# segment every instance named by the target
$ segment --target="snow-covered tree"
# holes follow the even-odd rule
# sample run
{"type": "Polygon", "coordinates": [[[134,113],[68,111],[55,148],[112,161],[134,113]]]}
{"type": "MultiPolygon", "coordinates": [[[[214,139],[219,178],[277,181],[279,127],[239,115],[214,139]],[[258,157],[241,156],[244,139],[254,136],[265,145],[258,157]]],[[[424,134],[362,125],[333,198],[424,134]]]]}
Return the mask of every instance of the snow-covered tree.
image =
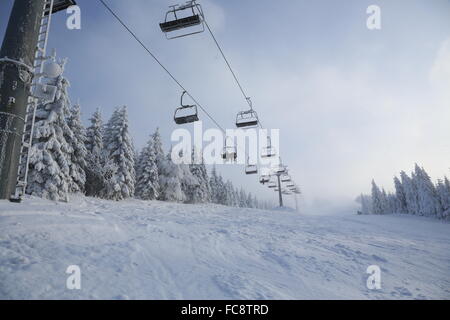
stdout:
{"type": "Polygon", "coordinates": [[[239,193],[239,207],[244,208],[248,207],[247,206],[247,197],[246,193],[242,187],[241,186],[239,193]]]}
{"type": "Polygon", "coordinates": [[[224,189],[226,196],[226,205],[231,207],[235,207],[237,203],[237,201],[235,197],[234,188],[234,187],[231,181],[230,180],[226,180],[228,181],[225,184],[225,191],[224,189]]]}
{"type": "Polygon", "coordinates": [[[253,197],[251,193],[248,193],[246,203],[246,207],[249,208],[254,208],[253,197]]]}
{"type": "Polygon", "coordinates": [[[210,187],[211,195],[211,202],[214,203],[219,203],[220,197],[219,195],[221,191],[220,191],[219,187],[220,188],[218,180],[218,176],[217,171],[215,166],[214,165],[211,171],[209,183],[210,187]]]}
{"type": "Polygon", "coordinates": [[[416,163],[415,168],[416,184],[417,192],[419,207],[419,214],[427,216],[437,216],[439,209],[439,200],[434,186],[430,178],[424,169],[419,167],[416,163]]]}
{"type": "Polygon", "coordinates": [[[171,154],[171,149],[166,156],[166,161],[159,161],[159,171],[160,192],[159,199],[163,201],[179,202],[183,202],[187,200],[186,196],[182,189],[183,171],[180,166],[172,161],[171,154]]]}
{"type": "Polygon", "coordinates": [[[361,210],[357,213],[366,215],[368,214],[372,214],[372,199],[370,195],[367,195],[361,194],[354,200],[361,205],[361,210]]]}
{"type": "Polygon", "coordinates": [[[372,195],[371,193],[372,199],[372,210],[373,214],[384,214],[385,206],[383,194],[380,190],[378,186],[376,184],[374,180],[372,180],[372,195]]]}
{"type": "MultiPolygon", "coordinates": [[[[46,79],[47,84],[57,86],[57,91],[55,101],[37,106],[33,140],[29,161],[29,171],[27,192],[37,196],[54,200],[68,201],[69,187],[72,183],[71,172],[71,155],[73,151],[71,146],[66,139],[67,136],[74,135],[66,120],[70,115],[70,104],[67,90],[69,86],[69,82],[62,75],[56,78],[46,79]]],[[[65,60],[59,63],[64,71],[65,60]]]]}
{"type": "Polygon", "coordinates": [[[81,121],[81,112],[79,104],[75,104],[70,110],[70,113],[67,119],[67,123],[71,130],[72,131],[65,131],[66,139],[71,146],[71,154],[70,152],[71,160],[69,165],[70,171],[71,181],[69,185],[69,192],[74,193],[85,193],[86,175],[85,170],[87,166],[87,150],[85,144],[87,139],[86,130],[81,121]]]}
{"type": "Polygon", "coordinates": [[[417,192],[414,179],[409,177],[403,170],[400,174],[402,186],[405,194],[407,209],[407,213],[412,214],[418,214],[419,210],[418,203],[417,192]]]}
{"type": "Polygon", "coordinates": [[[134,196],[135,186],[134,149],[131,137],[129,134],[127,107],[122,107],[116,109],[105,127],[104,144],[106,153],[116,166],[117,170],[115,174],[116,185],[112,187],[106,195],[108,199],[120,200],[134,196]]]}
{"type": "Polygon", "coordinates": [[[105,187],[107,172],[109,170],[104,170],[107,159],[104,152],[103,139],[103,123],[101,113],[99,109],[97,109],[89,120],[91,125],[86,130],[86,142],[87,156],[86,177],[86,195],[91,196],[99,196],[101,190],[105,187]]]}
{"type": "Polygon", "coordinates": [[[446,176],[443,182],[440,178],[437,183],[436,190],[439,199],[440,205],[440,209],[438,212],[438,217],[441,218],[446,218],[450,216],[450,185],[449,181],[446,176]]]}
{"type": "Polygon", "coordinates": [[[158,198],[160,189],[159,180],[158,168],[156,164],[156,159],[153,135],[149,140],[147,144],[142,150],[138,158],[136,191],[136,196],[144,200],[153,200],[158,198]]]}
{"type": "Polygon", "coordinates": [[[210,202],[211,198],[210,183],[207,170],[203,161],[202,155],[198,152],[194,148],[192,152],[192,164],[189,165],[190,170],[192,175],[196,178],[197,182],[189,193],[189,202],[194,203],[206,203],[210,202]]]}
{"type": "Polygon", "coordinates": [[[397,203],[396,206],[398,213],[407,213],[407,203],[405,191],[401,182],[397,177],[394,177],[395,192],[396,200],[397,203]]]}

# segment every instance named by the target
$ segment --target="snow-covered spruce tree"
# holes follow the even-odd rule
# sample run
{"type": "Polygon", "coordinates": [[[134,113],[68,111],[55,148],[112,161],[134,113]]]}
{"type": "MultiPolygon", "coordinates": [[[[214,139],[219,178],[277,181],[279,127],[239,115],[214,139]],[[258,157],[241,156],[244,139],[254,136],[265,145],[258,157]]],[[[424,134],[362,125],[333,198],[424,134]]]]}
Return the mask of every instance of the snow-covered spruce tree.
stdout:
{"type": "Polygon", "coordinates": [[[93,114],[89,120],[91,125],[86,129],[86,143],[85,143],[87,151],[96,159],[100,159],[103,152],[103,123],[102,116],[100,111],[97,107],[97,110],[93,114]]]}
{"type": "Polygon", "coordinates": [[[403,189],[405,193],[406,202],[407,208],[407,213],[410,214],[414,214],[412,215],[418,214],[419,211],[418,202],[417,192],[414,179],[409,177],[404,171],[401,171],[400,175],[403,189]]]}
{"type": "Polygon", "coordinates": [[[407,213],[407,203],[405,191],[401,182],[397,177],[394,177],[395,192],[396,200],[397,203],[396,206],[398,213],[407,213]]]}
{"type": "Polygon", "coordinates": [[[232,206],[236,207],[240,207],[240,205],[239,190],[235,187],[233,187],[233,191],[234,205],[232,206]]]}
{"type": "Polygon", "coordinates": [[[114,181],[114,185],[108,188],[108,191],[104,195],[109,199],[120,200],[134,196],[135,186],[134,151],[132,140],[129,133],[127,109],[125,106],[116,109],[105,127],[104,140],[105,151],[108,157],[117,168],[115,175],[111,181],[114,181]]]}
{"type": "Polygon", "coordinates": [[[226,181],[225,185],[226,201],[226,205],[231,207],[235,207],[237,202],[235,197],[234,188],[234,187],[231,181],[229,180],[226,181]]]}
{"type": "Polygon", "coordinates": [[[159,199],[163,201],[179,202],[183,202],[187,200],[185,193],[183,192],[181,182],[183,178],[183,171],[178,164],[172,163],[171,153],[171,149],[166,156],[166,161],[159,161],[159,166],[160,170],[159,174],[160,192],[159,199]]]}
{"type": "Polygon", "coordinates": [[[383,194],[380,190],[378,186],[376,184],[374,180],[372,180],[372,195],[371,193],[372,199],[372,208],[373,214],[384,214],[385,206],[384,202],[383,201],[383,194]]]}
{"type": "MultiPolygon", "coordinates": [[[[56,100],[52,103],[42,104],[37,106],[33,140],[29,161],[29,171],[27,193],[41,197],[57,201],[59,200],[68,201],[69,187],[72,183],[72,179],[70,175],[72,147],[65,138],[74,134],[66,121],[70,114],[69,104],[70,105],[67,89],[70,85],[68,81],[62,75],[56,78],[46,79],[47,84],[57,86],[56,100]]],[[[66,60],[59,63],[63,70],[66,60]]]]}
{"type": "Polygon", "coordinates": [[[392,214],[395,213],[399,212],[397,205],[397,200],[396,195],[390,192],[389,192],[386,197],[387,205],[387,212],[392,214]]]}
{"type": "Polygon", "coordinates": [[[450,184],[447,178],[445,177],[443,182],[440,178],[437,183],[436,190],[440,203],[441,209],[438,213],[438,217],[441,218],[447,219],[450,215],[450,184]]]}
{"type": "Polygon", "coordinates": [[[211,171],[210,180],[209,180],[211,196],[211,202],[214,203],[218,204],[219,202],[219,194],[220,192],[218,182],[218,176],[217,171],[215,165],[214,165],[211,171]]]}
{"type": "MultiPolygon", "coordinates": [[[[157,128],[152,137],[153,137],[153,142],[155,157],[156,164],[158,169],[158,175],[161,176],[162,174],[163,169],[165,165],[163,164],[167,161],[166,156],[164,153],[163,146],[159,130],[159,128],[157,128]]],[[[161,194],[161,190],[159,190],[160,195],[161,194]]]]}
{"type": "Polygon", "coordinates": [[[196,176],[193,175],[190,169],[190,163],[185,163],[182,161],[183,157],[183,153],[181,150],[178,155],[179,159],[177,161],[179,167],[181,171],[181,177],[180,179],[182,192],[184,193],[185,197],[184,202],[189,203],[196,203],[194,197],[194,191],[200,187],[200,183],[196,176]]]}
{"type": "Polygon", "coordinates": [[[217,203],[223,205],[227,205],[227,194],[225,184],[221,175],[219,174],[217,174],[217,193],[216,195],[217,203]]]}
{"type": "Polygon", "coordinates": [[[247,196],[243,188],[241,186],[239,193],[239,207],[242,208],[246,208],[247,204],[247,196]]]}
{"type": "Polygon", "coordinates": [[[153,136],[151,136],[146,146],[142,150],[138,158],[137,172],[136,195],[139,198],[145,200],[153,200],[158,198],[160,189],[159,180],[158,168],[156,164],[156,159],[153,136]]]}
{"type": "Polygon", "coordinates": [[[86,130],[81,121],[81,112],[79,104],[75,104],[70,110],[70,113],[67,119],[67,125],[71,128],[71,132],[65,131],[66,139],[71,146],[71,160],[69,163],[71,181],[69,185],[69,193],[85,193],[86,175],[85,171],[87,166],[86,158],[88,153],[85,144],[87,139],[86,134],[86,130]]]}
{"type": "Polygon", "coordinates": [[[371,196],[361,194],[360,198],[361,208],[361,213],[365,215],[370,214],[372,214],[372,200],[371,196]]]}
{"type": "Polygon", "coordinates": [[[86,130],[86,143],[85,143],[87,151],[86,181],[85,187],[87,196],[91,196],[98,197],[101,190],[105,188],[106,176],[105,164],[107,159],[104,152],[103,141],[103,123],[101,114],[99,109],[97,109],[89,120],[91,125],[86,130]]]}
{"type": "Polygon", "coordinates": [[[415,164],[416,185],[417,189],[418,200],[419,206],[419,214],[426,216],[437,216],[439,209],[439,199],[434,186],[430,178],[424,169],[415,164]]]}
{"type": "Polygon", "coordinates": [[[197,179],[197,183],[194,187],[190,192],[189,200],[188,201],[192,203],[206,203],[210,202],[211,196],[210,183],[207,170],[205,165],[203,161],[203,157],[200,152],[196,152],[195,148],[193,148],[192,153],[192,164],[189,165],[190,173],[197,179]]]}

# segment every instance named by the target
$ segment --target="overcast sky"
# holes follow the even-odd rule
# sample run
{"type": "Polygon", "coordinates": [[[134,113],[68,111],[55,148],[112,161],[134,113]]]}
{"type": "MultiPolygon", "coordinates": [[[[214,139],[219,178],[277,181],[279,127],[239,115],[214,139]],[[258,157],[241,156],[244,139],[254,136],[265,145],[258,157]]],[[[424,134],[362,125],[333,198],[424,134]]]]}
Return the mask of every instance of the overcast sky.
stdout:
{"type": "MultiPolygon", "coordinates": [[[[354,205],[354,198],[361,192],[370,193],[370,181],[374,179],[388,190],[393,190],[392,177],[401,170],[412,171],[415,162],[424,167],[434,180],[450,173],[450,0],[340,0],[279,0],[201,0],[205,14],[266,127],[280,129],[281,155],[303,192],[303,207],[310,212],[341,211],[354,205]],[[382,30],[367,30],[367,7],[373,3],[381,8],[382,30]]],[[[142,147],[149,135],[159,125],[167,146],[175,126],[172,119],[174,109],[179,103],[180,90],[161,69],[106,11],[97,0],[78,0],[82,13],[82,30],[70,30],[65,27],[66,13],[59,13],[54,21],[49,47],[57,49],[58,57],[69,57],[65,75],[71,82],[70,94],[73,101],[80,100],[84,120],[96,109],[100,106],[106,120],[117,105],[128,105],[132,133],[136,146],[142,147]]],[[[109,0],[107,1],[164,63],[224,127],[233,128],[235,114],[246,106],[211,37],[206,33],[168,42],[158,27],[171,0],[109,0]]],[[[257,194],[259,198],[271,197],[275,201],[275,193],[258,184],[256,176],[244,176],[242,166],[221,168],[225,177],[257,194]]],[[[13,0],[0,0],[0,36],[4,33],[13,0]]],[[[215,126],[203,116],[205,128],[215,126]]]]}

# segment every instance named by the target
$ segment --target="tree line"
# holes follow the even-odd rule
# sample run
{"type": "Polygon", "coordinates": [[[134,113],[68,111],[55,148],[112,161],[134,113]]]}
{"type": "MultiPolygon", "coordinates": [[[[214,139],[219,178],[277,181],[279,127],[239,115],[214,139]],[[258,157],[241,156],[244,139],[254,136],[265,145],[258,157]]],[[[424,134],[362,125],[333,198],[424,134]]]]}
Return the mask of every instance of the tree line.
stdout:
{"type": "MultiPolygon", "coordinates": [[[[100,111],[96,110],[89,120],[89,125],[86,129],[81,120],[81,112],[79,104],[71,105],[68,93],[69,82],[62,76],[55,78],[47,79],[47,83],[57,87],[56,99],[50,103],[42,104],[37,107],[33,141],[29,161],[29,172],[27,193],[33,195],[57,201],[69,201],[69,194],[79,194],[117,201],[133,197],[144,200],[157,200],[187,203],[213,203],[236,207],[267,208],[271,207],[271,203],[258,201],[255,196],[241,188],[236,188],[231,181],[225,181],[214,166],[209,174],[203,161],[194,161],[190,164],[177,164],[171,161],[171,149],[166,154],[158,128],[150,135],[147,144],[138,152],[135,148],[129,132],[128,112],[126,106],[116,108],[109,120],[104,125],[100,111]]],[[[202,157],[193,150],[192,157],[202,157]]]]}
{"type": "Polygon", "coordinates": [[[400,172],[400,177],[394,177],[395,192],[386,192],[384,188],[379,188],[373,179],[372,182],[371,195],[366,195],[362,194],[356,199],[361,205],[360,214],[386,214],[399,213],[433,217],[441,219],[450,219],[450,182],[446,176],[442,179],[438,179],[436,183],[433,183],[430,177],[424,169],[415,164],[414,171],[409,175],[403,171],[400,172]]]}

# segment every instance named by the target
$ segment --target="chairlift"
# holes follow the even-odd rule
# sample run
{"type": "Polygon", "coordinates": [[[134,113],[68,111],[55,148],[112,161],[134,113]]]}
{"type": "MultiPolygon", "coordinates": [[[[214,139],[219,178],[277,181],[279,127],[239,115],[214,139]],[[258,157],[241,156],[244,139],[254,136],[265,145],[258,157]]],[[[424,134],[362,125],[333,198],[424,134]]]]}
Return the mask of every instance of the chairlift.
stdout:
{"type": "Polygon", "coordinates": [[[173,39],[187,36],[204,32],[205,29],[204,24],[203,11],[201,5],[197,4],[195,0],[186,2],[187,3],[183,5],[174,5],[170,6],[171,10],[169,10],[166,14],[164,23],[160,23],[160,28],[165,34],[167,39],[173,39]],[[175,31],[187,29],[191,28],[196,26],[201,26],[201,29],[197,29],[193,31],[182,33],[175,36],[170,36],[169,34],[175,31]],[[182,12],[185,12],[186,10],[191,11],[188,16],[182,16],[182,12]]]}
{"type": "Polygon", "coordinates": [[[289,188],[295,188],[295,184],[292,182],[290,182],[286,184],[286,187],[289,188]]]}
{"type": "Polygon", "coordinates": [[[270,136],[267,136],[267,146],[263,147],[261,151],[261,157],[263,158],[267,158],[275,156],[276,154],[275,148],[272,147],[271,140],[270,136]]]}
{"type": "Polygon", "coordinates": [[[291,195],[292,193],[291,192],[287,190],[283,190],[282,193],[284,195],[291,195]]]}
{"type": "Polygon", "coordinates": [[[275,171],[276,174],[282,174],[286,172],[286,167],[281,164],[279,166],[275,167],[274,171],[275,171]]]}
{"type": "Polygon", "coordinates": [[[225,139],[224,146],[222,154],[222,159],[226,161],[232,161],[236,162],[237,158],[237,149],[236,147],[232,142],[229,146],[227,143],[227,138],[229,138],[228,135],[225,139]]]}
{"type": "Polygon", "coordinates": [[[247,128],[252,127],[256,127],[257,126],[259,122],[257,114],[254,110],[251,109],[246,111],[242,111],[237,114],[236,121],[236,125],[238,128],[242,128],[246,127],[247,128]]]}
{"type": "Polygon", "coordinates": [[[281,179],[282,182],[291,182],[291,178],[286,172],[285,174],[281,175],[280,179],[281,179]]]}
{"type": "Polygon", "coordinates": [[[246,98],[250,107],[250,109],[245,111],[241,111],[237,114],[236,119],[236,126],[239,128],[249,128],[258,126],[259,122],[258,116],[256,112],[254,111],[252,107],[252,103],[249,97],[246,98]]]}
{"type": "Polygon", "coordinates": [[[266,175],[261,175],[259,181],[260,183],[264,185],[266,183],[270,182],[270,176],[266,175]]]}
{"type": "Polygon", "coordinates": [[[184,105],[183,102],[183,98],[186,93],[186,91],[185,90],[181,96],[181,103],[180,101],[181,106],[176,109],[174,115],[174,119],[175,123],[180,125],[181,124],[191,123],[197,121],[199,121],[198,114],[197,106],[195,105],[184,105]]]}
{"type": "Polygon", "coordinates": [[[268,187],[271,188],[276,188],[277,187],[277,183],[273,181],[271,181],[268,183],[268,187]]]}
{"type": "Polygon", "coordinates": [[[251,164],[249,163],[249,159],[248,157],[247,162],[245,169],[245,174],[249,175],[253,174],[257,174],[258,172],[258,168],[256,164],[251,164]]]}

